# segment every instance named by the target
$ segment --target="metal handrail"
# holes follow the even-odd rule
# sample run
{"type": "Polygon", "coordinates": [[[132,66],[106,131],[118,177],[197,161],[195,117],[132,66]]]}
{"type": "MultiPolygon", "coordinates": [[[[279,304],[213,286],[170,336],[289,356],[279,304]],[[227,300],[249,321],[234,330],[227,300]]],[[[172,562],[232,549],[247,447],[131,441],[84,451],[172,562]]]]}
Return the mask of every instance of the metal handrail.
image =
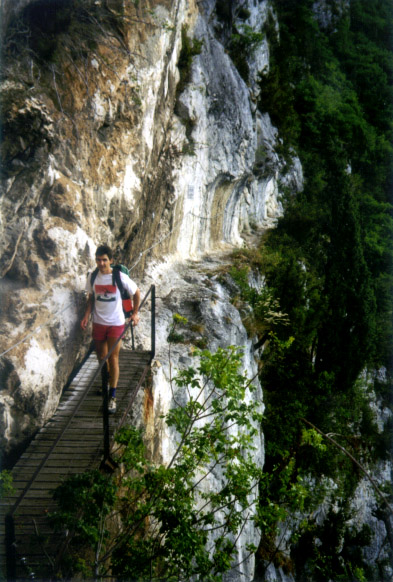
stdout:
{"type": "MultiPolygon", "coordinates": [[[[12,508],[11,515],[13,515],[23,499],[31,485],[42,468],[45,464],[48,458],[60,440],[67,429],[76,413],[84,401],[90,389],[97,377],[99,373],[101,373],[108,358],[111,354],[116,346],[122,338],[118,338],[115,344],[108,353],[106,357],[102,361],[80,400],[74,412],[68,420],[63,429],[60,433],[39,465],[34,472],[30,480],[12,508]]],[[[154,321],[154,336],[155,334],[155,314],[153,315],[153,311],[155,312],[155,287],[153,284],[146,294],[140,305],[140,309],[142,308],[148,297],[152,292],[152,327],[154,321]]],[[[151,362],[154,356],[153,349],[155,350],[155,340],[152,339],[151,362]]],[[[126,326],[124,334],[132,322],[130,321],[126,326]]],[[[153,330],[152,332],[152,337],[153,339],[153,330]]]]}
{"type": "MultiPolygon", "coordinates": [[[[107,377],[107,366],[105,365],[109,357],[118,343],[132,324],[131,319],[126,325],[123,335],[114,345],[102,361],[85,391],[73,413],[41,462],[35,470],[31,478],[26,486],[11,509],[5,517],[7,554],[7,570],[9,579],[14,579],[16,574],[16,552],[14,522],[14,516],[17,509],[24,498],[31,485],[45,464],[70,424],[76,413],[85,399],[98,374],[101,373],[104,382],[107,377]]],[[[150,294],[151,294],[151,344],[150,359],[143,372],[140,380],[128,405],[127,409],[120,422],[120,426],[124,423],[124,419],[132,404],[139,389],[143,382],[151,362],[154,357],[155,353],[155,286],[152,284],[141,303],[139,309],[142,309],[150,294]]],[[[103,389],[104,399],[103,414],[105,427],[105,415],[106,419],[107,429],[104,429],[104,461],[100,466],[109,469],[113,468],[117,465],[110,457],[109,453],[110,449],[109,434],[108,409],[108,393],[103,389]]]]}
{"type": "MultiPolygon", "coordinates": [[[[121,428],[124,424],[131,407],[132,406],[139,391],[145,379],[151,363],[155,355],[155,342],[156,320],[156,304],[155,287],[153,284],[144,298],[145,301],[151,292],[151,347],[150,358],[146,365],[138,383],[131,397],[120,421],[117,428],[121,428]]],[[[115,467],[116,464],[110,457],[108,448],[108,459],[110,459],[110,464],[109,468],[105,460],[105,454],[104,457],[103,465],[110,469],[115,467]]]]}
{"type": "Polygon", "coordinates": [[[150,289],[151,291],[151,358],[152,360],[155,356],[156,342],[155,344],[156,332],[156,302],[155,285],[152,285],[150,289]]]}

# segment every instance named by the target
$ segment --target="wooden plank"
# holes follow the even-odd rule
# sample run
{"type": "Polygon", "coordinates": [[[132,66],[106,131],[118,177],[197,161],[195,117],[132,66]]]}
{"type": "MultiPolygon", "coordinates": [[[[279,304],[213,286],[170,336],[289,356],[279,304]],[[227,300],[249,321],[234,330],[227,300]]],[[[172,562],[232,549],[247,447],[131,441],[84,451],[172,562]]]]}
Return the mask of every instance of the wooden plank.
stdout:
{"type": "MultiPolygon", "coordinates": [[[[66,456],[61,454],[52,454],[50,459],[46,461],[44,466],[46,469],[50,468],[59,467],[57,468],[66,467],[67,460],[68,458],[68,464],[77,466],[78,465],[84,466],[86,462],[86,455],[79,455],[75,457],[66,456]]],[[[26,466],[31,467],[37,468],[37,462],[42,459],[42,455],[35,455],[30,458],[26,460],[26,466]]],[[[97,449],[97,453],[99,453],[101,449],[97,449]]]]}
{"type": "MultiPolygon", "coordinates": [[[[73,380],[71,384],[62,394],[58,408],[54,416],[37,434],[12,471],[14,479],[15,494],[0,502],[0,512],[3,516],[13,508],[15,503],[19,502],[15,515],[15,533],[19,541],[18,548],[24,551],[30,567],[34,566],[36,575],[41,574],[43,578],[50,575],[42,545],[35,534],[35,528],[39,529],[42,539],[48,539],[47,550],[56,554],[57,546],[64,538],[54,536],[46,517],[48,511],[53,511],[56,506],[52,498],[52,491],[69,475],[83,472],[100,464],[103,450],[102,399],[100,392],[101,379],[99,374],[92,385],[91,381],[99,368],[96,357],[93,353],[73,380]],[[65,431],[59,441],[58,435],[65,431]],[[28,484],[30,490],[24,491],[28,484]]],[[[118,409],[116,414],[110,417],[110,435],[113,435],[120,419],[134,393],[140,379],[150,358],[149,352],[134,352],[123,349],[120,353],[120,376],[117,393],[118,409]]],[[[26,578],[26,570],[18,567],[18,579],[26,578]]],[[[4,564],[5,548],[1,543],[0,564],[4,564]]],[[[0,535],[5,533],[4,516],[1,520],[0,535]]]]}

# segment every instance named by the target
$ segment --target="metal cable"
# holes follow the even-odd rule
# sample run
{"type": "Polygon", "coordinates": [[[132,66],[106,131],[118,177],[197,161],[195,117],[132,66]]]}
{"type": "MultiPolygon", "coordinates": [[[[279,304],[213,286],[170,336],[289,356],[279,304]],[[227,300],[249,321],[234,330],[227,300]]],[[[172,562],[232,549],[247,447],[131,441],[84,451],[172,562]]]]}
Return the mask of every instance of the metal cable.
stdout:
{"type": "Polygon", "coordinates": [[[18,346],[43,328],[49,325],[50,323],[53,324],[58,317],[65,311],[69,308],[74,306],[73,303],[70,303],[60,311],[55,314],[54,318],[52,317],[42,324],[41,324],[31,332],[25,336],[16,343],[8,348],[0,354],[0,358],[16,347],[18,346]]]}

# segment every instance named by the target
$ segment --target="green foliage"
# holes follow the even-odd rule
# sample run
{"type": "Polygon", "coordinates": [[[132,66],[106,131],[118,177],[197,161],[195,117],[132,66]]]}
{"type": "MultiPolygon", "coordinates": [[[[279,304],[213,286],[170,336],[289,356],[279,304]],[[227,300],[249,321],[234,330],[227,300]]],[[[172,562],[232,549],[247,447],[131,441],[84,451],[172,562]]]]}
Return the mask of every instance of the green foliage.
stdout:
{"type": "Polygon", "coordinates": [[[238,28],[234,27],[229,44],[228,51],[231,58],[243,79],[247,82],[249,74],[249,68],[247,62],[247,58],[250,57],[257,47],[261,44],[265,37],[264,33],[255,31],[253,28],[244,24],[238,28]]]}
{"type": "Polygon", "coordinates": [[[175,313],[172,318],[173,318],[173,322],[176,324],[187,324],[188,320],[183,316],[182,316],[179,314],[175,313]]]}
{"type": "Polygon", "coordinates": [[[173,330],[171,330],[167,338],[167,341],[171,343],[184,343],[185,338],[183,334],[178,333],[173,330]]]}
{"type": "Polygon", "coordinates": [[[179,343],[188,344],[204,350],[208,344],[208,339],[205,333],[204,325],[197,322],[190,322],[185,318],[177,314],[173,314],[173,322],[170,328],[167,340],[169,344],[174,344],[179,343]]]}
{"type": "Polygon", "coordinates": [[[326,451],[326,446],[323,442],[323,437],[314,429],[302,429],[302,445],[309,445],[321,450],[322,451],[326,451]]]}
{"type": "Polygon", "coordinates": [[[217,0],[215,7],[216,15],[217,13],[218,18],[225,22],[226,24],[230,24],[232,20],[232,7],[231,3],[228,3],[227,0],[217,0]]]}
{"type": "Polygon", "coordinates": [[[180,78],[176,90],[178,96],[182,93],[189,82],[191,77],[191,70],[193,58],[201,53],[203,41],[196,39],[190,39],[187,34],[188,30],[188,26],[183,26],[181,35],[182,45],[177,65],[180,73],[180,78]]]}
{"type": "Polygon", "coordinates": [[[92,544],[97,542],[100,537],[99,519],[101,515],[107,516],[113,504],[115,489],[112,483],[109,484],[108,478],[100,473],[97,469],[78,475],[72,476],[56,489],[53,497],[56,501],[61,499],[61,506],[62,510],[56,514],[56,521],[69,528],[73,528],[75,539],[78,544],[92,544]],[[81,514],[76,523],[70,514],[76,509],[81,514]]]}
{"type": "Polygon", "coordinates": [[[347,523],[350,518],[348,507],[345,503],[337,512],[331,511],[322,525],[318,525],[314,522],[306,525],[297,542],[296,560],[296,571],[304,571],[305,567],[312,572],[314,582],[321,582],[334,576],[334,580],[340,580],[345,581],[353,579],[360,580],[369,580],[369,569],[362,556],[362,548],[370,544],[372,537],[370,527],[364,524],[359,531],[354,527],[348,527],[347,523]]]}
{"type": "MultiPolygon", "coordinates": [[[[85,575],[104,576],[110,571],[116,577],[136,580],[187,579],[194,577],[213,582],[232,566],[235,554],[235,542],[245,523],[256,514],[254,489],[263,475],[253,458],[253,437],[261,420],[258,401],[253,398],[254,386],[240,371],[242,353],[233,346],[216,352],[194,351],[195,365],[178,372],[173,381],[174,406],[165,417],[166,423],[173,435],[175,451],[168,465],[158,465],[148,461],[141,433],[133,427],[124,428],[116,435],[117,449],[114,454],[122,469],[122,474],[106,475],[92,472],[72,477],[56,490],[55,495],[60,510],[52,517],[57,527],[70,531],[67,554],[63,557],[63,573],[73,562],[75,571],[83,566],[85,575]],[[219,469],[221,487],[209,487],[208,481],[219,469]]],[[[174,322],[185,322],[177,314],[174,322]]],[[[256,548],[250,547],[249,552],[255,552],[256,548]]]]}
{"type": "Polygon", "coordinates": [[[0,473],[0,499],[7,496],[11,495],[15,493],[15,490],[13,486],[13,482],[11,473],[7,470],[2,470],[0,473]]]}
{"type": "MultiPolygon", "coordinates": [[[[392,58],[376,39],[365,41],[366,29],[362,30],[365,55],[359,55],[357,42],[360,33],[355,24],[364,16],[370,27],[370,36],[374,38],[374,28],[370,25],[377,12],[362,1],[351,3],[352,21],[342,20],[338,31],[331,37],[319,30],[307,2],[300,2],[295,9],[290,1],[276,4],[280,20],[280,44],[271,22],[267,31],[272,44],[272,65],[269,73],[261,82],[261,106],[270,113],[288,146],[295,146],[300,155],[305,175],[305,190],[296,200],[289,198],[286,202],[286,213],[276,233],[266,238],[267,263],[280,246],[277,268],[270,263],[267,282],[298,329],[301,313],[307,327],[314,327],[317,367],[335,372],[336,380],[343,390],[352,383],[366,363],[387,363],[391,350],[392,266],[392,208],[390,201],[392,162],[390,104],[383,121],[366,113],[366,105],[371,106],[365,90],[366,78],[360,84],[348,64],[349,55],[356,54],[359,60],[377,59],[385,74],[385,86],[389,85],[393,77],[392,58]]],[[[377,18],[377,26],[386,31],[387,23],[377,18]]],[[[366,83],[373,85],[370,77],[366,83]]]]}
{"type": "Polygon", "coordinates": [[[243,250],[233,254],[234,265],[229,269],[229,274],[239,287],[240,293],[240,297],[235,297],[233,301],[237,307],[241,309],[241,302],[247,303],[251,310],[247,310],[247,314],[241,317],[249,335],[253,337],[257,336],[262,342],[266,339],[269,332],[279,327],[288,325],[288,316],[280,310],[280,301],[275,297],[270,289],[264,286],[259,290],[249,284],[249,277],[252,266],[256,262],[255,255],[248,257],[246,252],[243,250]]]}
{"type": "Polygon", "coordinates": [[[254,29],[247,25],[242,25],[240,31],[236,30],[231,37],[231,50],[235,52],[236,51],[244,51],[248,54],[251,54],[264,39],[264,34],[260,32],[256,32],[254,29]]]}
{"type": "MultiPolygon", "coordinates": [[[[350,3],[349,13],[338,20],[334,30],[320,29],[312,11],[312,1],[278,0],[275,4],[281,34],[278,38],[273,20],[268,21],[266,30],[271,50],[270,69],[261,79],[260,109],[269,113],[284,143],[279,153],[290,158],[292,147],[299,154],[304,173],[304,190],[295,196],[288,194],[284,200],[285,214],[274,230],[265,235],[258,253],[258,270],[264,276],[269,292],[288,318],[288,326],[276,326],[264,350],[261,377],[266,408],[263,426],[266,442],[266,476],[263,482],[260,511],[273,518],[265,527],[261,555],[266,562],[274,559],[276,549],[271,544],[275,509],[277,521],[287,518],[292,488],[300,478],[321,483],[328,479],[335,483],[335,498],[350,500],[360,478],[359,472],[339,451],[320,441],[316,434],[305,430],[300,418],[306,418],[325,433],[334,433],[337,440],[360,461],[370,466],[377,458],[386,458],[391,427],[380,433],[365,385],[357,379],[366,367],[385,365],[392,374],[393,225],[391,196],[393,169],[392,128],[393,99],[392,18],[390,3],[384,0],[375,3],[359,0],[350,3]]],[[[309,520],[297,530],[293,566],[298,576],[311,576],[313,580],[367,578],[368,574],[359,549],[370,541],[362,532],[350,532],[348,507],[344,503],[336,515],[332,515],[320,529],[309,520]],[[317,536],[321,545],[314,545],[317,536]]],[[[314,491],[307,489],[304,503],[310,512],[324,489],[314,484],[314,491]]],[[[246,270],[237,277],[245,289],[246,270]]],[[[391,382],[376,388],[382,396],[391,382]]],[[[252,294],[242,291],[249,304],[253,304],[252,294]]]]}

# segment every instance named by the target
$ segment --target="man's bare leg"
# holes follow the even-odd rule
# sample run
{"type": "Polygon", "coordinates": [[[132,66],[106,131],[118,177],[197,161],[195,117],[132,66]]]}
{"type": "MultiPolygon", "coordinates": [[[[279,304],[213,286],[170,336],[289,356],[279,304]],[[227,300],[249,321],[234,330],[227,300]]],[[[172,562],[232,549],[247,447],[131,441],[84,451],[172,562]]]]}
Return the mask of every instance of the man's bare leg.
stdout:
{"type": "Polygon", "coordinates": [[[118,338],[107,338],[107,340],[101,341],[95,340],[95,347],[98,359],[101,363],[110,352],[107,362],[109,373],[109,412],[113,414],[116,410],[116,390],[119,377],[119,354],[122,341],[118,341],[118,338]],[[113,351],[111,351],[113,347],[113,351]]]}
{"type": "MultiPolygon", "coordinates": [[[[97,340],[94,340],[95,349],[99,363],[100,365],[103,359],[104,360],[107,355],[108,351],[108,345],[106,340],[101,341],[97,340]]],[[[107,366],[108,371],[109,373],[109,369],[108,360],[106,364],[107,366]]],[[[99,392],[100,394],[100,389],[99,392]]]]}
{"type": "MultiPolygon", "coordinates": [[[[116,389],[119,377],[119,353],[121,348],[122,340],[120,340],[109,357],[108,360],[109,364],[109,368],[110,386],[112,389],[116,389]]],[[[108,338],[107,342],[107,346],[108,350],[107,353],[111,351],[111,350],[118,340],[118,338],[108,338]]]]}
{"type": "Polygon", "coordinates": [[[110,354],[108,359],[109,365],[109,382],[110,386],[109,395],[109,400],[108,411],[112,414],[116,412],[116,390],[119,377],[119,354],[121,346],[121,339],[119,342],[118,338],[108,338],[108,351],[110,354]]]}
{"type": "Polygon", "coordinates": [[[108,352],[108,347],[107,340],[99,341],[100,340],[95,340],[95,349],[98,359],[100,363],[106,356],[108,352]]]}

